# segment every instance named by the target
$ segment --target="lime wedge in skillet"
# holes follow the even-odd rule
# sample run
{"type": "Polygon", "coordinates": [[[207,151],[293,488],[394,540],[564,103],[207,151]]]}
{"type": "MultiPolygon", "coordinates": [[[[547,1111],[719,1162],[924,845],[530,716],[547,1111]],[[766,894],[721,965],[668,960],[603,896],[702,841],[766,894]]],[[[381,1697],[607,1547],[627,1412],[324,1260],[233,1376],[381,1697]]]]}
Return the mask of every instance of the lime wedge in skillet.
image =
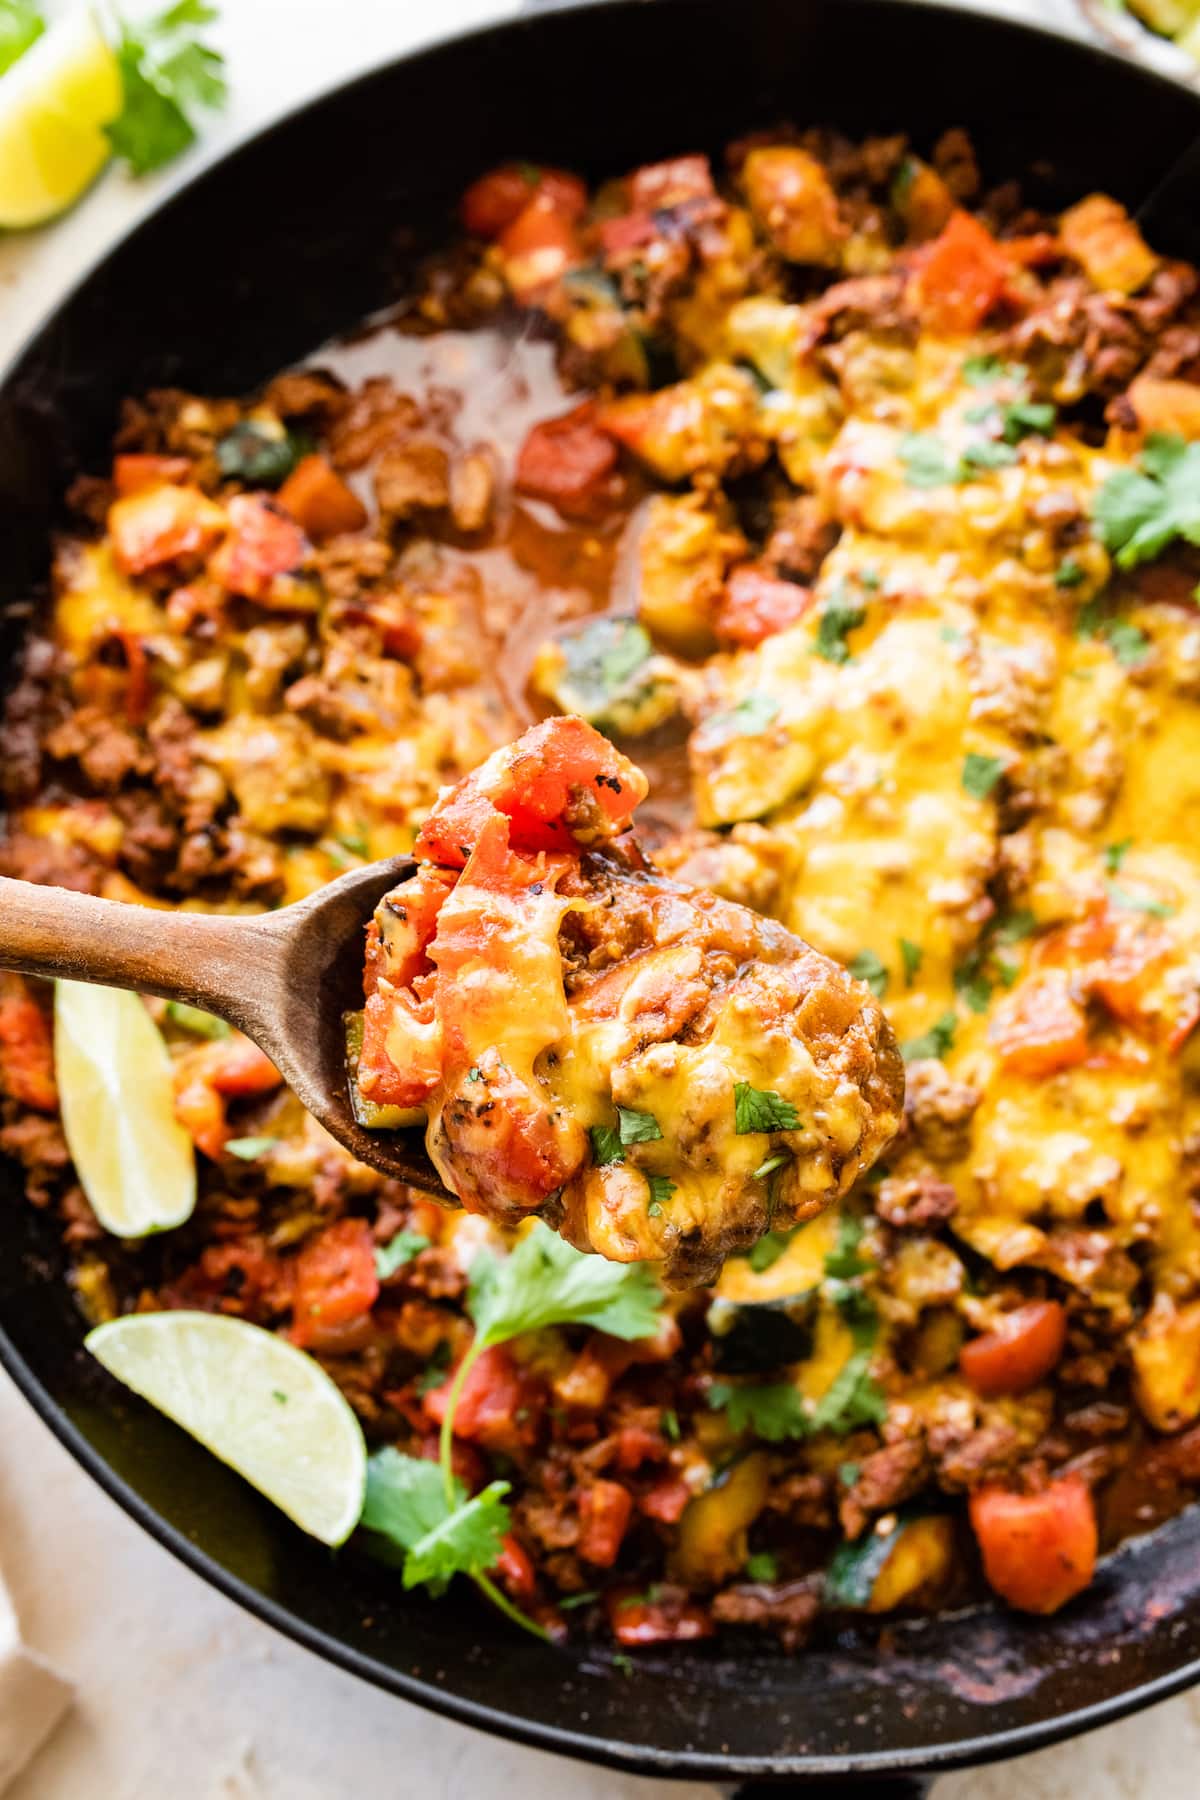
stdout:
{"type": "Polygon", "coordinates": [[[84,8],[60,19],[34,41],[0,77],[0,228],[10,229],[37,225],[59,214],[79,197],[110,157],[112,148],[103,128],[115,118],[122,107],[122,80],[117,60],[89,9],[84,8]]]}
{"type": "Polygon", "coordinates": [[[167,1047],[143,1002],[134,993],[62,980],[56,984],[54,1049],[64,1132],[79,1178],[95,1214],[107,1231],[122,1237],[137,1237],[181,1225],[193,1212],[196,1196],[195,1156],[191,1139],[175,1119],[171,1062],[167,1047]]]}
{"type": "Polygon", "coordinates": [[[132,1314],[95,1328],[86,1339],[86,1347],[114,1376],[161,1411],[252,1484],[304,1530],[329,1545],[342,1544],[359,1520],[365,1491],[366,1449],[359,1422],[332,1380],[316,1361],[274,1333],[232,1316],[187,1311],[132,1314]]]}

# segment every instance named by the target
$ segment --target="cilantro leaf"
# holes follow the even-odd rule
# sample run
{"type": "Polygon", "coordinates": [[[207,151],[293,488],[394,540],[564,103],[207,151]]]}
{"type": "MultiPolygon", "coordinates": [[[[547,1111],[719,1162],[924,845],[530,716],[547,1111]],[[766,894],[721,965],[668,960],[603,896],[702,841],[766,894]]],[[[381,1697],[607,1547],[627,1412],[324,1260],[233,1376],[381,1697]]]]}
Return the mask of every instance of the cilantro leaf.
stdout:
{"type": "Polygon", "coordinates": [[[1033,913],[1026,909],[1014,909],[1002,917],[996,925],[994,934],[999,943],[1012,944],[1022,941],[1034,933],[1037,928],[1037,922],[1033,913]]]}
{"type": "Polygon", "coordinates": [[[758,735],[774,722],[780,710],[779,703],[773,696],[760,692],[752,692],[742,697],[731,709],[712,714],[704,723],[704,734],[709,743],[717,745],[738,737],[750,737],[758,735]]]}
{"type": "Polygon", "coordinates": [[[1132,836],[1125,839],[1111,843],[1106,846],[1103,854],[1106,871],[1110,874],[1115,874],[1120,871],[1126,856],[1133,843],[1132,836]]]}
{"type": "Polygon", "coordinates": [[[622,1162],[624,1158],[619,1131],[611,1126],[592,1126],[590,1130],[594,1161],[599,1166],[622,1162]]]}
{"type": "Polygon", "coordinates": [[[1128,569],[1154,558],[1178,536],[1191,543],[1200,543],[1200,444],[1189,443],[1176,434],[1150,434],[1138,470],[1122,469],[1111,474],[1095,497],[1093,516],[1102,539],[1121,569],[1128,569]]]}
{"type": "Polygon", "coordinates": [[[656,1217],[661,1214],[663,1206],[677,1190],[676,1184],[666,1177],[658,1174],[646,1174],[649,1191],[649,1198],[647,1210],[650,1216],[656,1217]]]}
{"type": "Polygon", "coordinates": [[[654,1335],[663,1294],[645,1264],[622,1265],[576,1251],[539,1221],[506,1259],[479,1256],[473,1265],[469,1307],[477,1329],[473,1349],[481,1350],[522,1334],[561,1324],[584,1324],[629,1341],[654,1335]]]}
{"type": "Polygon", "coordinates": [[[877,1327],[873,1324],[855,1329],[859,1343],[817,1404],[811,1417],[811,1428],[815,1431],[828,1430],[843,1437],[859,1427],[882,1422],[887,1412],[886,1397],[870,1372],[870,1364],[877,1327]]]}
{"type": "Polygon", "coordinates": [[[866,983],[877,998],[882,998],[886,992],[889,977],[888,971],[876,953],[870,950],[865,950],[858,953],[847,966],[851,976],[866,983]]]}
{"type": "Polygon", "coordinates": [[[735,1130],[738,1135],[761,1132],[787,1131],[800,1129],[800,1117],[791,1103],[774,1091],[758,1089],[744,1081],[734,1084],[735,1130]]]}
{"type": "Polygon", "coordinates": [[[1161,919],[1172,917],[1177,909],[1171,905],[1148,896],[1135,894],[1109,880],[1107,887],[1109,899],[1114,905],[1123,910],[1142,913],[1161,919]]]}
{"type": "Polygon", "coordinates": [[[745,1565],[745,1573],[752,1582],[773,1583],[778,1577],[778,1562],[776,1556],[770,1552],[763,1551],[751,1554],[747,1559],[745,1565]]]}
{"type": "Polygon", "coordinates": [[[46,29],[45,22],[39,8],[28,0],[0,0],[0,76],[15,63],[46,29]]]}
{"type": "Polygon", "coordinates": [[[261,1135],[227,1139],[224,1146],[225,1151],[244,1161],[257,1160],[277,1145],[280,1140],[276,1136],[261,1135]]]}
{"type": "Polygon", "coordinates": [[[116,51],[123,89],[122,111],[106,129],[115,154],[125,160],[134,174],[144,174],[163,166],[195,141],[196,133],[188,109],[220,107],[227,94],[222,57],[193,34],[217,19],[216,9],[201,0],[179,0],[176,5],[135,25],[121,20],[121,36],[116,51]]]}
{"type": "Polygon", "coordinates": [[[374,1254],[376,1276],[381,1281],[385,1281],[430,1245],[430,1238],[402,1227],[386,1246],[377,1247],[374,1254]]]}
{"type": "Polygon", "coordinates": [[[898,941],[904,967],[906,987],[911,987],[914,979],[922,964],[924,953],[922,947],[902,936],[898,941]]]}
{"type": "Polygon", "coordinates": [[[1011,466],[1019,460],[1016,450],[1010,443],[988,439],[966,445],[962,457],[962,467],[967,470],[989,470],[1011,466]]]}
{"type": "Polygon", "coordinates": [[[961,371],[963,378],[970,386],[978,388],[994,384],[1005,375],[1005,366],[995,355],[970,355],[964,360],[961,371]]]}
{"type": "Polygon", "coordinates": [[[809,1421],[800,1394],[790,1383],[759,1386],[736,1386],[717,1382],[709,1388],[708,1399],[711,1408],[725,1411],[731,1428],[734,1432],[750,1431],[768,1443],[809,1435],[809,1421]]]}
{"type": "Polygon", "coordinates": [[[1081,585],[1086,578],[1086,572],[1076,559],[1069,556],[1064,558],[1055,571],[1054,580],[1055,586],[1061,590],[1069,590],[1081,585]]]}
{"type": "Polygon", "coordinates": [[[957,1025],[957,1019],[954,1011],[945,1011],[926,1032],[901,1044],[901,1052],[905,1062],[942,1057],[953,1046],[957,1025]]]}
{"type": "Polygon", "coordinates": [[[1144,661],[1151,648],[1151,639],[1140,628],[1126,621],[1114,620],[1102,628],[1101,633],[1121,667],[1133,667],[1144,661]]]}
{"type": "Polygon", "coordinates": [[[826,1276],[836,1280],[849,1281],[868,1271],[872,1265],[859,1255],[859,1249],[865,1230],[863,1222],[853,1213],[843,1211],[838,1214],[837,1227],[837,1239],[834,1249],[824,1256],[824,1269],[826,1276]]]}
{"type": "Polygon", "coordinates": [[[619,1142],[624,1146],[660,1140],[664,1134],[653,1114],[617,1106],[619,1142]]]}
{"type": "Polygon", "coordinates": [[[1002,777],[1004,770],[1004,764],[1001,758],[968,751],[964,759],[961,778],[963,788],[971,796],[981,801],[987,799],[1002,777]]]}
{"type": "Polygon", "coordinates": [[[897,455],[904,468],[906,483],[914,487],[928,489],[959,482],[962,475],[961,464],[947,449],[939,437],[932,433],[906,433],[900,439],[897,448],[897,455]]]}
{"type": "Polygon", "coordinates": [[[672,1442],[679,1442],[682,1435],[680,1423],[677,1412],[672,1406],[663,1410],[661,1417],[661,1427],[665,1436],[672,1442]]]}
{"type": "Polygon", "coordinates": [[[758,1239],[746,1255],[746,1261],[753,1272],[762,1273],[771,1267],[781,1257],[791,1241],[792,1232],[768,1232],[758,1239]]]}
{"type": "Polygon", "coordinates": [[[511,1522],[509,1510],[503,1501],[510,1484],[496,1480],[470,1500],[456,1477],[448,1496],[439,1465],[386,1448],[369,1459],[361,1526],[405,1552],[402,1580],[406,1589],[424,1583],[440,1594],[454,1574],[481,1575],[493,1566],[503,1547],[503,1537],[511,1522]]]}
{"type": "Polygon", "coordinates": [[[983,968],[983,954],[978,950],[971,953],[953,972],[953,979],[956,992],[972,1012],[985,1013],[990,1005],[992,985],[983,968]]]}
{"type": "Polygon", "coordinates": [[[866,617],[865,608],[846,600],[844,589],[839,587],[827,598],[819,614],[817,632],[813,645],[814,653],[826,660],[836,664],[844,664],[850,660],[850,653],[845,640],[848,633],[862,624],[866,617]]]}
{"type": "Polygon", "coordinates": [[[1005,441],[1010,445],[1018,444],[1025,436],[1037,434],[1044,435],[1052,432],[1057,418],[1057,408],[1054,404],[1029,401],[1018,401],[1002,407],[1001,413],[1005,441]]]}

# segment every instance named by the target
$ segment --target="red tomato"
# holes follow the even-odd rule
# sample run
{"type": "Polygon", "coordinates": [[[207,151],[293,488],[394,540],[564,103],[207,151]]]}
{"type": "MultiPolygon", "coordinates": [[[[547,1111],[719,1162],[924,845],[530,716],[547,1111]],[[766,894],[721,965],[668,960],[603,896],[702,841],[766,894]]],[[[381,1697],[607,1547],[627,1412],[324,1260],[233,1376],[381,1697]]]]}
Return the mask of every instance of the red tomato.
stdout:
{"type": "Polygon", "coordinates": [[[304,537],[292,517],[275,502],[257,494],[238,494],[227,503],[230,534],[210,561],[210,573],[228,592],[261,602],[268,598],[276,578],[296,572],[304,560],[306,548],[304,537]]]}
{"type": "Polygon", "coordinates": [[[1007,1314],[995,1329],[964,1344],[958,1363],[964,1376],[983,1397],[1019,1394],[1036,1385],[1058,1364],[1065,1346],[1067,1323],[1065,1308],[1057,1301],[1034,1301],[1007,1314]]]}
{"type": "Polygon", "coordinates": [[[367,513],[363,504],[323,456],[313,454],[302,459],[278,490],[277,501],[296,521],[311,540],[318,543],[340,534],[360,530],[367,522],[367,513]]]}
{"type": "Polygon", "coordinates": [[[580,1526],[578,1553],[584,1560],[600,1567],[611,1567],[616,1559],[633,1511],[633,1500],[629,1490],[619,1483],[600,1478],[582,1492],[579,1502],[580,1526]]]}
{"type": "Polygon", "coordinates": [[[538,193],[503,231],[498,241],[510,290],[519,301],[532,301],[567,270],[584,260],[574,223],[549,194],[538,193]]]}
{"type": "Polygon", "coordinates": [[[694,154],[644,166],[635,171],[629,181],[630,200],[634,209],[648,212],[678,204],[689,199],[713,196],[715,192],[709,159],[702,155],[694,154]]]}
{"type": "Polygon", "coordinates": [[[619,1428],[616,1434],[616,1462],[619,1469],[632,1472],[645,1462],[662,1458],[666,1447],[662,1436],[656,1431],[648,1430],[638,1424],[619,1428]]]}
{"type": "Polygon", "coordinates": [[[164,484],[145,488],[116,501],[109,511],[107,525],[115,559],[125,574],[140,574],[183,557],[198,557],[207,553],[226,530],[226,512],[195,487],[164,484]]]}
{"type": "Polygon", "coordinates": [[[1018,1495],[998,1486],[979,1487],[969,1498],[969,1511],[989,1585],[1014,1608],[1038,1614],[1052,1614],[1089,1584],[1094,1571],[1098,1540],[1094,1507],[1089,1489],[1080,1477],[1072,1475],[1050,1483],[1040,1494],[1018,1495]]]}
{"type": "Polygon", "coordinates": [[[270,1092],[282,1085],[282,1078],[272,1062],[258,1046],[239,1032],[224,1039],[216,1040],[201,1051],[205,1078],[218,1094],[229,1097],[257,1095],[270,1092]]]}
{"type": "Polygon", "coordinates": [[[597,235],[602,249],[606,255],[617,256],[626,251],[644,247],[653,241],[658,234],[654,219],[647,213],[630,213],[602,221],[597,228],[597,235]]]}
{"type": "Polygon", "coordinates": [[[589,400],[563,416],[536,424],[525,439],[517,459],[514,482],[518,492],[550,502],[564,511],[584,510],[612,489],[610,479],[619,455],[614,440],[595,425],[595,406],[589,400]]]}
{"type": "Polygon", "coordinates": [[[390,988],[369,994],[364,1009],[363,1038],[358,1067],[358,1083],[363,1096],[374,1104],[422,1108],[442,1077],[442,1034],[432,999],[420,1000],[406,988],[390,988]]]}
{"type": "Polygon", "coordinates": [[[503,1547],[500,1555],[490,1572],[511,1597],[518,1601],[528,1602],[533,1597],[536,1587],[536,1578],[532,1561],[525,1549],[512,1534],[506,1534],[503,1539],[503,1547]]]}
{"type": "Polygon", "coordinates": [[[620,1644],[630,1646],[690,1641],[706,1638],[713,1634],[714,1626],[707,1610],[685,1598],[666,1600],[645,1600],[626,1590],[613,1590],[605,1597],[611,1632],[620,1644]]]}
{"type": "Polygon", "coordinates": [[[379,1283],[375,1265],[375,1245],[369,1225],[362,1219],[343,1219],[331,1225],[301,1250],[296,1262],[292,1339],[300,1348],[318,1344],[322,1333],[344,1326],[368,1313],[378,1297],[379,1283]]]}
{"type": "Polygon", "coordinates": [[[573,220],[582,216],[587,204],[587,188],[576,176],[554,168],[542,169],[534,165],[514,163],[501,166],[480,178],[465,193],[459,206],[464,228],[473,235],[494,240],[512,223],[535,195],[545,195],[566,218],[573,220]]]}
{"type": "Polygon", "coordinates": [[[914,272],[908,284],[909,298],[925,325],[934,330],[950,334],[967,333],[977,328],[996,304],[1004,297],[1013,266],[1009,254],[973,215],[957,209],[939,236],[914,258],[914,272]]]}
{"type": "MultiPolygon", "coordinates": [[[[542,1396],[539,1384],[519,1368],[506,1346],[494,1346],[484,1351],[473,1365],[465,1381],[454,1416],[454,1435],[491,1451],[512,1454],[535,1441],[537,1434],[537,1413],[542,1396]]],[[[441,1386],[431,1389],[424,1397],[426,1413],[439,1427],[445,1418],[453,1372],[441,1386]]]]}
{"type": "Polygon", "coordinates": [[[3,973],[0,977],[0,1084],[11,1098],[40,1112],[53,1113],[58,1110],[58,1095],[55,1077],[52,1037],[48,1019],[36,1002],[25,980],[17,974],[3,973]]]}
{"type": "Polygon", "coordinates": [[[186,483],[191,475],[193,466],[190,458],[139,453],[115,455],[113,463],[113,485],[118,496],[125,497],[149,487],[186,483]]]}
{"type": "Polygon", "coordinates": [[[638,1502],[639,1511],[658,1522],[670,1525],[677,1523],[693,1496],[693,1492],[679,1475],[672,1473],[664,1476],[642,1494],[638,1502]]]}
{"type": "Polygon", "coordinates": [[[768,574],[749,564],[733,570],[718,604],[714,625],[718,638],[727,643],[751,647],[794,624],[810,610],[814,599],[811,589],[768,574]]]}
{"type": "Polygon", "coordinates": [[[220,1159],[229,1134],[226,1124],[224,1104],[213,1087],[201,1077],[181,1080],[177,1074],[173,1105],[176,1119],[199,1149],[213,1160],[220,1159]]]}
{"type": "Polygon", "coordinates": [[[143,640],[137,633],[122,629],[118,633],[125,655],[127,678],[124,705],[127,719],[134,725],[144,723],[152,696],[152,687],[149,674],[149,664],[143,640]]]}
{"type": "Polygon", "coordinates": [[[1012,1072],[1036,1078],[1050,1075],[1083,1062],[1088,1054],[1087,1017],[1069,992],[1069,978],[1065,971],[1049,970],[1027,976],[995,1013],[990,1033],[1004,1067],[1012,1072]]]}

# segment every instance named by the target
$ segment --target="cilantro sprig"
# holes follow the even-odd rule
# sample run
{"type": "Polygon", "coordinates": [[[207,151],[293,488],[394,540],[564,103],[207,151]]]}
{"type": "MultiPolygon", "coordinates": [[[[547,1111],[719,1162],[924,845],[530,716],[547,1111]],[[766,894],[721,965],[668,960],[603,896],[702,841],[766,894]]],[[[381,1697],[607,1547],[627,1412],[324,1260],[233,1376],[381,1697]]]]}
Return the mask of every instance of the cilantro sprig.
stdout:
{"type": "Polygon", "coordinates": [[[437,1464],[387,1448],[370,1458],[366,1502],[361,1521],[385,1559],[401,1563],[405,1587],[424,1585],[438,1595],[456,1573],[469,1577],[499,1609],[522,1628],[543,1639],[548,1634],[510,1601],[489,1577],[511,1524],[507,1482],[495,1481],[470,1498],[452,1467],[454,1418],[466,1381],[482,1352],[511,1339],[555,1325],[583,1324],[628,1341],[650,1336],[656,1331],[663,1294],[644,1264],[620,1265],[579,1253],[539,1222],[504,1261],[482,1254],[474,1263],[467,1305],[475,1326],[475,1337],[451,1379],[441,1431],[437,1464]]]}
{"type": "Polygon", "coordinates": [[[774,1091],[759,1089],[742,1080],[734,1085],[735,1130],[738,1135],[800,1129],[800,1118],[793,1104],[774,1091]]]}
{"type": "Polygon", "coordinates": [[[133,23],[121,17],[116,54],[123,86],[122,111],[106,129],[114,151],[137,176],[157,169],[191,146],[197,135],[190,115],[198,108],[219,109],[227,95],[223,57],[198,35],[218,18],[217,9],[205,0],[178,0],[164,11],[133,23]]]}
{"type": "Polygon", "coordinates": [[[716,1382],[708,1390],[708,1403],[713,1409],[725,1411],[732,1431],[739,1433],[749,1430],[764,1441],[775,1443],[807,1436],[810,1430],[809,1417],[797,1388],[786,1383],[737,1386],[716,1382]]]}
{"type": "Polygon", "coordinates": [[[1153,433],[1148,437],[1138,469],[1117,469],[1105,482],[1095,497],[1093,515],[1100,537],[1122,570],[1156,558],[1177,536],[1192,544],[1200,544],[1200,446],[1175,434],[1153,433]]]}

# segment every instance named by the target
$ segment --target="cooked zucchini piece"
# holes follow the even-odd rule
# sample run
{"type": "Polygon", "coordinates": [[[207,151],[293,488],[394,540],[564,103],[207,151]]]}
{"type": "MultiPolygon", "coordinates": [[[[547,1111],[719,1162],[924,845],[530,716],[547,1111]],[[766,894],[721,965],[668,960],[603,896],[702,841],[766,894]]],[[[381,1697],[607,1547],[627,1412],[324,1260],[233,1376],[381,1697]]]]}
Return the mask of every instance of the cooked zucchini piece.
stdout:
{"type": "Polygon", "coordinates": [[[623,736],[642,736],[668,720],[677,711],[677,694],[643,626],[630,617],[599,617],[541,647],[533,671],[533,687],[561,711],[578,715],[601,730],[623,736]]]}
{"type": "MultiPolygon", "coordinates": [[[[815,1218],[789,1234],[776,1254],[764,1253],[764,1240],[745,1256],[731,1257],[725,1264],[707,1313],[707,1326],[713,1341],[713,1362],[718,1371],[733,1373],[761,1372],[806,1358],[812,1353],[825,1256],[835,1248],[837,1223],[832,1212],[815,1218]]],[[[775,1237],[769,1249],[776,1250],[780,1240],[775,1237]]]]}
{"type": "Polygon", "coordinates": [[[358,1123],[366,1129],[376,1130],[399,1129],[423,1123],[425,1115],[418,1109],[403,1108],[395,1105],[379,1105],[365,1098],[358,1088],[357,1073],[363,1038],[363,1012],[359,1011],[345,1013],[343,1022],[346,1042],[346,1058],[351,1106],[358,1123]]]}
{"type": "Polygon", "coordinates": [[[297,460],[295,447],[286,429],[276,420],[265,418],[247,418],[218,440],[216,447],[216,458],[221,473],[228,478],[239,479],[256,486],[272,488],[279,486],[291,472],[297,460]]]}
{"type": "Polygon", "coordinates": [[[935,1595],[944,1585],[953,1564],[954,1544],[953,1522],[948,1515],[909,1508],[895,1516],[893,1526],[884,1532],[872,1531],[856,1541],[841,1544],[826,1570],[824,1592],[827,1606],[881,1614],[935,1595]]]}
{"type": "Polygon", "coordinates": [[[747,1558],[747,1532],[763,1508],[767,1498],[769,1461],[766,1451],[751,1451],[718,1475],[709,1489],[692,1499],[681,1516],[677,1546],[673,1558],[675,1574],[688,1585],[713,1586],[740,1570],[747,1558]]]}

